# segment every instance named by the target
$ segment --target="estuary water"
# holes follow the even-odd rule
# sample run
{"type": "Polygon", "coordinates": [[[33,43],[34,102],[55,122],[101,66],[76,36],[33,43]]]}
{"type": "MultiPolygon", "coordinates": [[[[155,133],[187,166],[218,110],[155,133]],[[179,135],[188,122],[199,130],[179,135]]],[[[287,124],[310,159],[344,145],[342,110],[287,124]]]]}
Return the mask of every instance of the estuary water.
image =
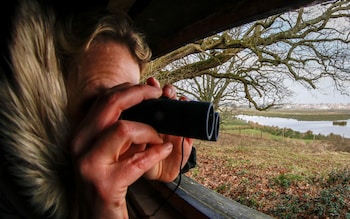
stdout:
{"type": "Polygon", "coordinates": [[[281,128],[289,128],[295,131],[304,132],[311,131],[315,134],[328,135],[332,133],[346,138],[350,138],[350,120],[343,120],[347,122],[346,126],[341,126],[333,125],[333,121],[305,121],[293,119],[283,118],[272,117],[256,116],[241,115],[237,115],[236,118],[241,119],[247,121],[255,122],[261,125],[271,126],[275,126],[281,128]]]}

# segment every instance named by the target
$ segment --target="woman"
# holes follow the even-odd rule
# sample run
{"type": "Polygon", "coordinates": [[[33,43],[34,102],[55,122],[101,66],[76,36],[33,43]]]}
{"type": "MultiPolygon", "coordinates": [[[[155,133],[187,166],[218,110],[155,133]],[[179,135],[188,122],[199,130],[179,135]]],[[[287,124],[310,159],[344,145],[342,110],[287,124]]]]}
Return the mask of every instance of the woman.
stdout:
{"type": "Polygon", "coordinates": [[[2,154],[5,154],[2,173],[10,181],[3,187],[11,189],[4,195],[9,206],[16,210],[22,209],[26,217],[28,211],[18,206],[20,201],[27,202],[35,209],[33,217],[72,218],[128,218],[125,198],[128,186],[141,177],[168,182],[174,180],[179,173],[182,156],[186,162],[190,155],[192,146],[192,139],[159,134],[150,126],[136,122],[119,120],[122,111],[144,100],[164,96],[171,98],[176,98],[175,88],[169,84],[162,88],[154,78],[148,79],[146,85],[139,84],[141,73],[151,54],[141,35],[133,30],[126,16],[120,13],[115,15],[95,14],[81,14],[74,17],[66,16],[55,19],[52,12],[43,9],[33,1],[24,1],[18,12],[12,39],[9,48],[13,76],[2,77],[1,91],[3,108],[0,118],[1,127],[7,126],[1,137],[2,154]]]}

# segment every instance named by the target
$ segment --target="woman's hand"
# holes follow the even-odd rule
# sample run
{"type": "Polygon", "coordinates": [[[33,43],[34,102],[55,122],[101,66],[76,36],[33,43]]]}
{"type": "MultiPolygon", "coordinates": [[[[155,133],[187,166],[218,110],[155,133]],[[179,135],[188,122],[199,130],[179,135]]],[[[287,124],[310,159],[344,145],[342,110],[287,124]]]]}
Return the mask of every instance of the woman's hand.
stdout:
{"type": "MultiPolygon", "coordinates": [[[[72,152],[77,171],[77,187],[81,189],[79,195],[81,200],[88,200],[87,206],[85,205],[83,210],[88,211],[89,217],[95,218],[127,218],[127,212],[125,196],[127,192],[127,188],[146,172],[163,162],[172,152],[173,146],[171,142],[165,142],[159,134],[151,126],[141,123],[131,121],[119,120],[119,117],[122,111],[146,99],[155,98],[159,98],[162,94],[162,89],[153,86],[145,85],[139,85],[123,84],[108,90],[105,94],[98,98],[82,121],[72,141],[72,152]]],[[[164,168],[158,178],[171,179],[164,176],[164,171],[171,169],[168,165],[167,169],[164,168]]],[[[151,178],[158,179],[155,175],[151,178]]],[[[174,169],[178,170],[177,164],[174,169]]]]}
{"type": "Polygon", "coordinates": [[[147,99],[163,97],[176,98],[175,87],[168,85],[161,89],[158,82],[151,77],[145,85],[122,84],[110,89],[98,98],[81,122],[72,142],[72,151],[77,171],[77,181],[81,190],[82,200],[89,200],[88,206],[83,206],[92,211],[87,214],[94,215],[98,218],[127,218],[126,198],[127,188],[142,176],[152,180],[171,181],[177,177],[180,171],[180,165],[184,166],[190,154],[192,146],[192,139],[175,136],[160,134],[153,128],[147,124],[119,119],[122,111],[147,99]]]}

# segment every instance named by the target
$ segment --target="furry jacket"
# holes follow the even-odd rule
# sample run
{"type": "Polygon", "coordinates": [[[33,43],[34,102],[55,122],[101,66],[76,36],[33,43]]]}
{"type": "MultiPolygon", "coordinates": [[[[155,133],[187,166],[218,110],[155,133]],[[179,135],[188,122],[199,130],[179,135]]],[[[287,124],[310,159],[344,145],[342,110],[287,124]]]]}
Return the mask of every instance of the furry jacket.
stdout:
{"type": "Polygon", "coordinates": [[[69,130],[65,112],[67,97],[63,79],[55,53],[54,41],[53,36],[55,17],[49,10],[34,0],[19,0],[9,23],[3,24],[9,27],[9,31],[5,33],[9,37],[2,37],[1,48],[0,85],[0,202],[0,218],[66,218],[68,214],[70,189],[71,175],[72,170],[67,150],[67,142],[69,130]]]}

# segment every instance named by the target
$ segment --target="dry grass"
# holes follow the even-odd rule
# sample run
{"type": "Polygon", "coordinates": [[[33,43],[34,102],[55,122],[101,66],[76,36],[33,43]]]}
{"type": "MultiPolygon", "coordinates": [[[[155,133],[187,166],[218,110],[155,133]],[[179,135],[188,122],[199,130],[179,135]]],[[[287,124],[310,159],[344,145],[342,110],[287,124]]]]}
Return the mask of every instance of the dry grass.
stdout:
{"type": "Polygon", "coordinates": [[[186,174],[205,186],[218,192],[227,197],[275,217],[282,218],[350,218],[350,194],[350,153],[334,150],[332,145],[319,141],[309,141],[290,139],[246,136],[229,133],[221,133],[218,142],[196,141],[197,157],[198,166],[186,174]],[[329,183],[332,177],[332,185],[329,183]],[[336,193],[332,189],[337,189],[336,193]]]}

